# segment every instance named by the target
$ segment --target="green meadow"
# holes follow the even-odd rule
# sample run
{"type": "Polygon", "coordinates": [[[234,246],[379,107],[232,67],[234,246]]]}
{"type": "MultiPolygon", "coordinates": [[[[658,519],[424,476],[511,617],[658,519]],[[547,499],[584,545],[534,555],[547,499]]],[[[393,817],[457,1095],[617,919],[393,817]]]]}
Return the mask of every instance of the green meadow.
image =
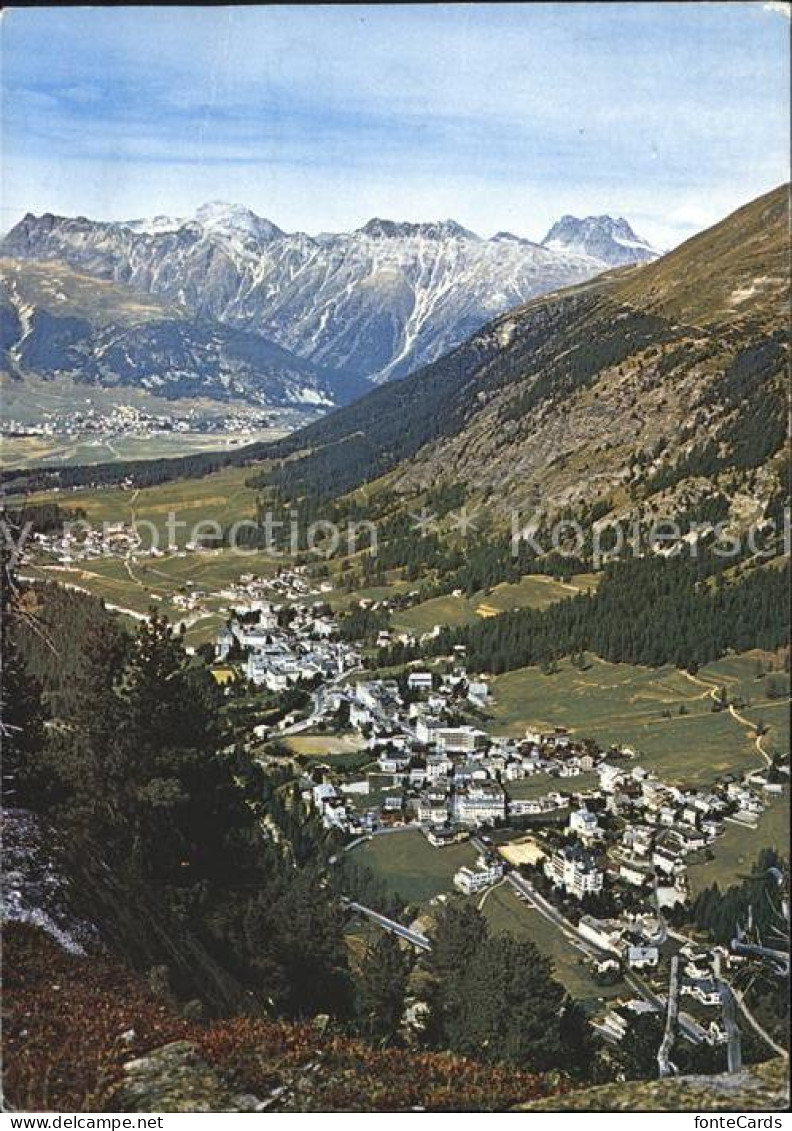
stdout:
{"type": "Polygon", "coordinates": [[[538,668],[524,668],[495,677],[491,682],[494,701],[487,726],[490,732],[520,736],[528,729],[549,729],[556,726],[567,726],[575,735],[592,737],[604,745],[617,744],[632,747],[640,754],[644,763],[669,780],[692,784],[706,784],[724,772],[760,768],[765,762],[756,747],[756,735],[750,724],[760,720],[769,728],[763,743],[765,750],[782,749],[788,741],[788,702],[767,697],[767,681],[777,675],[755,679],[758,654],[747,654],[704,669],[696,679],[670,667],[656,669],[610,664],[588,655],[586,669],[581,671],[565,659],[555,674],[546,675],[538,668]],[[748,681],[752,681],[751,705],[740,712],[744,722],[725,711],[712,712],[712,687],[725,683],[731,696],[748,681]]]}
{"type": "Polygon", "coordinates": [[[387,884],[390,889],[408,902],[424,903],[440,893],[453,891],[453,876],[461,866],[474,864],[477,852],[468,842],[438,848],[431,845],[419,830],[406,830],[373,837],[353,850],[353,861],[368,867],[387,884]]]}

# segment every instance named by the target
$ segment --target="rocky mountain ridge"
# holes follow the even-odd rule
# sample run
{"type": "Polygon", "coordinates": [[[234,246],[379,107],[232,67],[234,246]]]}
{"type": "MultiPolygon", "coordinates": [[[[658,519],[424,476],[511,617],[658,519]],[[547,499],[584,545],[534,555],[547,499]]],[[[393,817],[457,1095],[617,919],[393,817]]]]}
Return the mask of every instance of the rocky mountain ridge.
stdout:
{"type": "MultiPolygon", "coordinates": [[[[773,492],[786,438],[787,315],[789,292],[789,192],[786,185],[755,201],[661,259],[534,300],[494,321],[438,362],[277,444],[276,451],[290,457],[275,476],[292,491],[352,488],[385,475],[387,490],[410,494],[444,482],[459,484],[489,512],[552,506],[559,509],[606,497],[623,505],[710,486],[718,478],[733,473],[733,492],[768,498],[773,492]]],[[[761,503],[744,505],[759,517],[761,503]]]]}
{"type": "Polygon", "coordinates": [[[655,255],[635,236],[634,247],[611,237],[626,222],[595,218],[575,222],[587,226],[588,246],[557,240],[548,247],[503,233],[487,241],[454,221],[411,223],[375,218],[351,233],[287,233],[243,206],[214,203],[199,208],[194,217],[108,222],[28,213],[1,242],[0,253],[22,260],[62,261],[78,271],[183,305],[198,319],[208,319],[259,333],[312,363],[379,381],[400,377],[446,353],[496,315],[531,298],[592,277],[613,266],[655,255]]]}
{"type": "Polygon", "coordinates": [[[53,381],[65,377],[102,388],[135,387],[163,397],[202,397],[265,407],[314,407],[326,410],[360,396],[368,386],[362,379],[325,369],[296,356],[257,333],[198,318],[177,304],[135,294],[129,288],[83,275],[60,263],[3,260],[0,288],[2,370],[22,382],[28,373],[53,381]]]}

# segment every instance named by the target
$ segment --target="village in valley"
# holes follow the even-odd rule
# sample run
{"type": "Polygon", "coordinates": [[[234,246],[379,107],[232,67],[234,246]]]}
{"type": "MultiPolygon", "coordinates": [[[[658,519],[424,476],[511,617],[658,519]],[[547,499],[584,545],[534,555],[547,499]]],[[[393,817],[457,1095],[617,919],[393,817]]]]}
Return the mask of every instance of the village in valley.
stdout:
{"type": "MultiPolygon", "coordinates": [[[[789,779],[787,762],[742,774],[728,774],[707,788],[683,788],[660,780],[629,747],[603,748],[562,728],[527,732],[521,739],[490,734],[478,724],[491,704],[489,681],[467,674],[461,649],[439,667],[412,666],[396,675],[373,678],[364,668],[364,643],[342,641],[340,625],[325,602],[278,604],[262,598],[251,579],[247,606],[241,602],[214,642],[213,674],[218,681],[241,681],[276,693],[299,686],[309,690],[305,704],[270,727],[256,727],[266,761],[290,760],[300,774],[303,802],[343,838],[343,851],[350,853],[375,837],[421,837],[437,854],[467,843],[471,858],[452,874],[453,890],[478,901],[496,886],[507,885],[514,897],[574,946],[593,983],[624,990],[603,998],[591,1021],[607,1042],[619,1043],[636,1012],[665,1010],[670,978],[678,1000],[680,1033],[692,1043],[727,1044],[737,1035],[730,989],[719,975],[746,962],[750,951],[704,944],[675,929],[691,899],[688,865],[702,862],[729,823],[754,830],[770,798],[781,796],[789,779]],[[332,749],[342,736],[355,745],[357,758],[293,756],[287,743],[311,733],[313,750],[332,749]]],[[[355,911],[419,948],[428,944],[419,917],[409,926],[356,902],[355,911]]]]}
{"type": "MultiPolygon", "coordinates": [[[[429,945],[424,929],[433,904],[455,892],[482,906],[496,888],[508,890],[517,910],[547,932],[574,954],[590,988],[590,1022],[608,1043],[619,1044],[636,1016],[646,1011],[665,1013],[669,990],[678,1002],[679,1033],[693,1045],[739,1045],[732,992],[724,976],[750,959],[751,947],[713,945],[684,932],[692,896],[688,868],[705,865],[729,825],[755,831],[765,808],[788,789],[789,761],[776,757],[751,770],[723,774],[706,786],[664,781],[629,744],[604,746],[574,728],[526,729],[522,736],[493,734],[491,680],[467,672],[464,646],[430,663],[413,662],[393,671],[377,671],[379,649],[421,643],[421,635],[370,627],[358,640],[350,629],[355,615],[386,614],[418,602],[417,589],[387,597],[351,597],[338,604],[336,583],[322,572],[289,563],[264,577],[249,571],[211,587],[188,582],[169,594],[167,610],[178,626],[210,618],[218,629],[190,650],[204,661],[232,708],[244,712],[247,749],[265,766],[288,767],[296,778],[305,809],[314,812],[352,860],[367,843],[418,845],[442,860],[464,851],[464,861],[448,869],[446,884],[428,900],[406,904],[400,920],[351,898],[348,906],[362,922],[393,932],[419,951],[429,945]]],[[[108,558],[133,570],[148,561],[206,558],[199,543],[144,549],[133,526],[120,523],[57,534],[36,533],[22,567],[50,571],[74,570],[108,558]]]]}

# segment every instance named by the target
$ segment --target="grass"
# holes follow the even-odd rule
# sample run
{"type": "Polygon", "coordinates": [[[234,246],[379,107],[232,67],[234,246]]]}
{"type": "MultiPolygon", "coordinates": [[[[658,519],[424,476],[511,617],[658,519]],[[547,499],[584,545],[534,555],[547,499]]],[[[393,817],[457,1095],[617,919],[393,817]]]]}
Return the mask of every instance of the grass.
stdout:
{"type": "MultiPolygon", "coordinates": [[[[366,774],[369,785],[369,794],[348,794],[347,798],[357,811],[362,812],[385,804],[386,797],[401,796],[401,787],[393,784],[393,774],[382,774],[374,772],[366,774]]],[[[393,835],[401,836],[401,833],[393,835]]]]}
{"type": "MultiPolygon", "coordinates": [[[[509,933],[518,938],[533,942],[541,953],[552,960],[556,976],[573,998],[583,1001],[606,997],[614,997],[624,993],[627,987],[621,982],[609,987],[598,985],[581,961],[583,954],[560,931],[546,920],[539,912],[517,899],[512,890],[504,885],[491,890],[483,905],[483,912],[492,930],[498,933],[509,933]]],[[[476,897],[476,904],[480,903],[480,897],[476,897]]]]}
{"type": "Polygon", "coordinates": [[[436,625],[460,626],[475,623],[476,613],[471,601],[463,597],[456,597],[448,595],[432,598],[413,607],[393,613],[392,623],[395,630],[417,633],[429,632],[436,625]]]}
{"type": "MultiPolygon", "coordinates": [[[[495,700],[487,727],[493,733],[521,736],[527,730],[566,726],[579,736],[591,736],[604,745],[615,743],[635,748],[645,763],[670,781],[707,785],[723,772],[753,769],[763,765],[752,730],[725,712],[713,713],[706,668],[697,682],[674,668],[652,669],[628,665],[612,665],[591,656],[588,669],[582,672],[565,660],[556,675],[544,675],[539,668],[523,668],[497,677],[490,683],[495,700]]],[[[760,718],[771,727],[764,747],[782,746],[788,733],[787,704],[782,700],[761,699],[761,684],[745,717],[753,722],[760,718]]],[[[717,669],[718,681],[741,684],[756,665],[756,654],[731,658],[729,669],[717,669]]]]}
{"type": "Polygon", "coordinates": [[[560,600],[574,595],[583,590],[596,587],[599,578],[595,575],[580,575],[567,584],[545,575],[526,575],[517,583],[502,583],[489,592],[476,594],[470,597],[447,595],[428,599],[411,608],[395,613],[391,621],[395,630],[419,633],[428,632],[436,625],[456,627],[474,623],[481,617],[489,617],[516,608],[543,609],[560,600]]]}
{"type": "Polygon", "coordinates": [[[599,576],[592,574],[575,576],[569,583],[561,582],[552,577],[543,575],[526,575],[517,583],[503,583],[497,586],[489,593],[473,599],[476,614],[480,616],[489,616],[516,608],[531,608],[541,610],[563,599],[573,596],[582,591],[595,589],[599,581],[599,576]]]}
{"type": "MultiPolygon", "coordinates": [[[[46,436],[39,435],[4,437],[0,466],[5,469],[63,466],[82,466],[119,461],[174,458],[207,451],[227,451],[252,443],[277,439],[285,434],[281,429],[261,429],[244,433],[176,432],[165,432],[158,434],[121,434],[69,436],[64,435],[46,436]]],[[[163,404],[159,412],[169,411],[163,404]]]]}
{"type": "MultiPolygon", "coordinates": [[[[174,528],[174,540],[177,545],[183,545],[194,538],[194,525],[199,522],[217,522],[225,526],[242,519],[250,519],[255,513],[256,491],[244,485],[251,472],[249,468],[227,468],[206,476],[193,479],[183,479],[135,490],[119,486],[73,490],[68,492],[46,492],[31,497],[31,502],[55,501],[67,506],[78,506],[85,510],[89,521],[95,524],[119,522],[151,523],[157,532],[159,544],[163,548],[167,545],[169,516],[182,525],[174,528]]],[[[143,526],[140,534],[145,537],[146,530],[143,526]]]]}
{"type": "Polygon", "coordinates": [[[739,882],[741,875],[748,873],[755,862],[761,849],[771,847],[778,849],[783,856],[788,858],[790,835],[789,792],[787,787],[783,797],[770,798],[755,830],[729,821],[725,825],[725,831],[712,846],[715,859],[709,862],[690,866],[688,872],[691,889],[694,895],[704,888],[717,882],[722,889],[739,882]]]}
{"type": "Polygon", "coordinates": [[[576,793],[598,788],[599,784],[599,778],[597,774],[593,773],[582,773],[575,777],[569,778],[554,777],[544,773],[540,773],[518,780],[504,782],[506,791],[511,799],[530,800],[545,796],[549,792],[576,793]]]}
{"type": "Polygon", "coordinates": [[[430,845],[422,833],[416,830],[407,831],[373,837],[354,850],[353,858],[355,862],[369,867],[391,890],[409,902],[424,903],[441,893],[453,891],[453,876],[461,866],[474,864],[477,855],[476,850],[467,842],[439,848],[430,845]]]}
{"type": "Polygon", "coordinates": [[[251,573],[261,576],[273,576],[281,563],[260,553],[252,557],[238,555],[229,550],[213,550],[204,552],[183,552],[156,559],[142,559],[128,562],[116,557],[105,557],[64,567],[51,565],[25,566],[25,576],[79,586],[116,607],[145,615],[153,606],[166,613],[174,621],[187,620],[187,643],[196,646],[212,639],[225,619],[225,600],[216,597],[202,598],[199,605],[207,614],[195,623],[193,614],[171,604],[174,595],[197,590],[212,593],[238,581],[242,574],[251,573]]]}
{"type": "Polygon", "coordinates": [[[364,748],[366,742],[357,735],[345,735],[341,736],[325,735],[305,735],[286,736],[283,740],[290,750],[295,754],[328,759],[332,765],[332,758],[358,752],[364,748]]]}

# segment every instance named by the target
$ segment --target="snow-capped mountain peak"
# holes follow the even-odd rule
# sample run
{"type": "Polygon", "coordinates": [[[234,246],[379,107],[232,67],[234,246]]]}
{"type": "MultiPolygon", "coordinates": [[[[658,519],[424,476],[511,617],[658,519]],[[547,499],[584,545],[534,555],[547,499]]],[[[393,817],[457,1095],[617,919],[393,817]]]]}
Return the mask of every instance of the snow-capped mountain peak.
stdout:
{"type": "Polygon", "coordinates": [[[150,218],[133,220],[125,222],[123,226],[137,233],[151,235],[167,234],[178,231],[186,223],[185,219],[162,215],[158,215],[150,218]]]}
{"type": "Polygon", "coordinates": [[[220,234],[230,234],[249,237],[265,241],[281,238],[286,234],[269,220],[259,216],[250,209],[242,205],[216,201],[207,203],[198,208],[194,216],[194,222],[198,224],[205,230],[220,234]]]}
{"type": "Polygon", "coordinates": [[[414,223],[375,218],[356,231],[315,235],[288,234],[242,205],[216,202],[203,205],[190,220],[162,217],[125,224],[29,214],[3,239],[3,253],[20,259],[61,260],[74,268],[179,303],[197,316],[255,332],[316,365],[375,380],[398,378],[446,353],[490,319],[543,293],[586,280],[614,265],[654,258],[656,253],[622,219],[565,217],[549,231],[543,246],[505,232],[485,240],[453,220],[414,223]]]}
{"type": "Polygon", "coordinates": [[[646,261],[658,258],[661,253],[634,232],[627,220],[622,217],[614,218],[608,215],[590,216],[581,219],[570,215],[565,215],[552,226],[542,242],[543,246],[557,251],[588,255],[612,266],[617,266],[638,261],[646,261]]]}
{"type": "Polygon", "coordinates": [[[378,239],[401,239],[413,237],[420,237],[439,240],[444,238],[477,240],[481,238],[452,219],[443,221],[416,223],[399,222],[378,218],[373,218],[355,233],[378,239]]]}

